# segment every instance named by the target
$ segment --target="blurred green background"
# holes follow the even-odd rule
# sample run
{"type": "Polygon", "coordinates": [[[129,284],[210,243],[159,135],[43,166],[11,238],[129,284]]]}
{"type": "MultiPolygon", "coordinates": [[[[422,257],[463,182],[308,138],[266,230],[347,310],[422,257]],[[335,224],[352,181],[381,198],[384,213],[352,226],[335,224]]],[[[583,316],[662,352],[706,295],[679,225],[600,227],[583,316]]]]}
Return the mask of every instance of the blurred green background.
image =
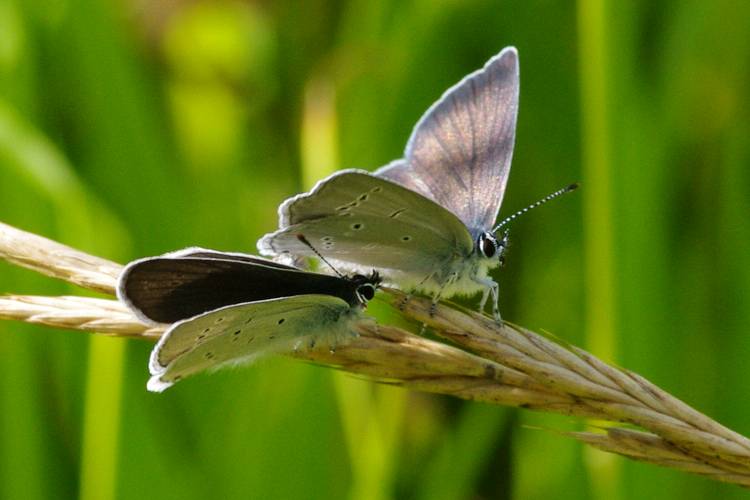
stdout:
{"type": "MultiPolygon", "coordinates": [[[[277,204],[338,167],[374,168],[400,156],[411,128],[424,110],[447,88],[508,44],[518,46],[521,64],[521,102],[514,164],[502,213],[507,214],[572,181],[581,180],[583,189],[527,216],[513,226],[508,266],[499,272],[503,317],[533,329],[545,330],[641,374],[739,432],[750,435],[747,361],[750,357],[750,139],[750,3],[719,0],[600,2],[443,0],[389,1],[208,2],[129,0],[0,0],[0,217],[2,221],[121,262],[193,245],[254,253],[257,237],[275,228],[277,204]]],[[[738,488],[593,452],[552,433],[529,428],[581,429],[584,424],[569,418],[503,409],[379,386],[325,369],[283,359],[185,381],[162,395],[146,393],[148,344],[4,322],[0,323],[0,497],[9,499],[278,498],[538,499],[741,498],[738,488]]],[[[0,263],[0,293],[83,293],[70,286],[0,263]]]]}

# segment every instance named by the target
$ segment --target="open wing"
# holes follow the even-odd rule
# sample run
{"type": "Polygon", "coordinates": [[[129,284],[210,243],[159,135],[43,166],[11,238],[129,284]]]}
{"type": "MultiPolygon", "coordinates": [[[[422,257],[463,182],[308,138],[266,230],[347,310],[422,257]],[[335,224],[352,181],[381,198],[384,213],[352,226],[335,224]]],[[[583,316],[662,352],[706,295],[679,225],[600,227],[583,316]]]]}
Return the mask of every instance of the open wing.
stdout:
{"type": "Polygon", "coordinates": [[[295,297],[289,297],[234,305],[214,310],[174,324],[162,337],[152,352],[149,364],[151,375],[148,385],[150,391],[161,392],[176,382],[195,373],[228,365],[249,362],[263,355],[278,352],[291,351],[299,343],[310,343],[314,340],[322,342],[335,342],[352,335],[351,321],[357,317],[352,308],[343,300],[327,295],[303,295],[295,297]]]}
{"type": "Polygon", "coordinates": [[[302,271],[261,258],[240,254],[231,254],[191,248],[164,256],[142,259],[129,264],[124,270],[118,283],[118,297],[142,318],[152,322],[169,323],[189,318],[222,307],[242,303],[296,295],[320,293],[336,296],[347,302],[354,302],[354,285],[349,281],[338,277],[302,271]]]}
{"type": "Polygon", "coordinates": [[[395,181],[428,197],[458,216],[469,229],[475,238],[479,232],[493,228],[503,197],[509,173],[514,144],[519,92],[518,56],[515,48],[509,46],[487,62],[484,68],[469,75],[445,92],[441,98],[430,107],[417,123],[406,146],[405,160],[398,160],[376,172],[380,176],[395,181]]]}
{"type": "Polygon", "coordinates": [[[466,226],[454,215],[431,200],[398,184],[363,171],[345,169],[319,182],[311,192],[299,195],[284,202],[279,209],[281,229],[262,238],[257,245],[262,255],[285,254],[315,256],[311,250],[296,237],[302,233],[322,255],[339,261],[356,264],[361,268],[395,269],[428,274],[457,254],[468,255],[473,251],[473,241],[466,226]]]}

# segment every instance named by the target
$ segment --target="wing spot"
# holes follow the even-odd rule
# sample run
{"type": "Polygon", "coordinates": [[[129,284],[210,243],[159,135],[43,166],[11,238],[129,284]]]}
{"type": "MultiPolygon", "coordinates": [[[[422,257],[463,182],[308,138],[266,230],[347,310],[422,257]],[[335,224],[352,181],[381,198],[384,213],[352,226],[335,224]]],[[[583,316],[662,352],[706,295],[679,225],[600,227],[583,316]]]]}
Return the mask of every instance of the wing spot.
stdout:
{"type": "Polygon", "coordinates": [[[269,335],[268,339],[271,340],[275,339],[277,337],[274,335],[269,335]]]}
{"type": "Polygon", "coordinates": [[[412,237],[408,235],[403,235],[401,239],[404,243],[405,242],[411,241],[412,237]]]}
{"type": "Polygon", "coordinates": [[[252,343],[255,337],[251,336],[247,341],[246,344],[248,344],[252,343]]]}
{"type": "Polygon", "coordinates": [[[252,317],[248,317],[246,321],[245,320],[244,324],[248,324],[253,318],[252,317]]]}
{"type": "Polygon", "coordinates": [[[241,331],[242,330],[236,330],[233,334],[235,337],[240,335],[241,331]]]}
{"type": "Polygon", "coordinates": [[[351,225],[351,228],[354,230],[359,230],[363,228],[365,226],[361,223],[355,223],[351,225]]]}
{"type": "Polygon", "coordinates": [[[213,353],[209,351],[204,354],[205,359],[210,360],[214,359],[214,357],[215,357],[213,353]]]}
{"type": "Polygon", "coordinates": [[[393,212],[388,216],[391,218],[395,218],[405,211],[406,211],[406,208],[401,208],[393,212]]]}
{"type": "Polygon", "coordinates": [[[368,198],[368,194],[366,193],[359,196],[358,201],[363,202],[367,200],[368,198]]]}
{"type": "Polygon", "coordinates": [[[339,216],[352,216],[352,213],[347,211],[343,211],[339,213],[339,216]]]}
{"type": "Polygon", "coordinates": [[[325,236],[321,238],[321,242],[325,243],[327,242],[331,242],[333,241],[333,237],[329,236],[325,236]]]}
{"type": "Polygon", "coordinates": [[[280,319],[279,319],[277,324],[280,325],[284,323],[285,319],[286,318],[282,318],[280,319]]]}
{"type": "Polygon", "coordinates": [[[376,193],[381,191],[383,189],[379,186],[377,186],[369,190],[373,193],[376,193]]]}
{"type": "Polygon", "coordinates": [[[220,317],[216,319],[215,323],[217,324],[223,322],[225,318],[224,317],[220,317]]]}

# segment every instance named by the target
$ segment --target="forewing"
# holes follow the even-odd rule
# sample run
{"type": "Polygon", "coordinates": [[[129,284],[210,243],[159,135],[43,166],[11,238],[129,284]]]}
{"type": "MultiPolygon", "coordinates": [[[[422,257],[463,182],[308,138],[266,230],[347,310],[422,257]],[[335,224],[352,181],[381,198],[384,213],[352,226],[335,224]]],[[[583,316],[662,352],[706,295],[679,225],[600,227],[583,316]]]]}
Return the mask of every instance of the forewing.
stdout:
{"type": "Polygon", "coordinates": [[[118,285],[118,297],[143,319],[160,323],[170,323],[188,318],[222,307],[247,302],[314,293],[325,293],[350,301],[354,299],[352,286],[348,281],[338,277],[306,272],[250,256],[226,254],[204,250],[189,249],[183,253],[176,253],[165,256],[139,260],[128,265],[121,275],[118,285]]]}
{"type": "Polygon", "coordinates": [[[300,342],[308,344],[313,340],[339,339],[351,334],[350,325],[353,309],[341,299],[325,295],[304,295],[235,305],[208,312],[193,318],[178,322],[166,332],[152,352],[149,365],[151,376],[148,386],[149,390],[160,392],[183,378],[205,370],[219,368],[225,365],[247,362],[266,354],[291,350],[300,342]]]}
{"type": "Polygon", "coordinates": [[[231,252],[224,252],[198,247],[190,247],[184,249],[166,254],[162,257],[177,258],[200,258],[222,260],[238,261],[281,269],[299,271],[299,269],[292,266],[287,265],[268,259],[247,254],[231,252]]]}
{"type": "Polygon", "coordinates": [[[519,91],[518,57],[515,48],[508,47],[487,62],[484,68],[469,75],[445,93],[419,120],[407,144],[405,155],[406,163],[396,162],[375,173],[403,184],[432,199],[458,216],[476,237],[477,233],[491,228],[495,221],[506,187],[514,145],[519,91]]]}
{"type": "Polygon", "coordinates": [[[258,242],[261,254],[274,255],[286,254],[314,256],[313,251],[296,237],[302,233],[314,247],[326,257],[357,264],[362,268],[397,269],[416,272],[431,271],[456,254],[468,255],[473,249],[473,241],[465,225],[453,214],[418,193],[364,171],[349,170],[339,172],[318,183],[312,191],[286,201],[280,208],[280,230],[264,237],[258,242]]]}

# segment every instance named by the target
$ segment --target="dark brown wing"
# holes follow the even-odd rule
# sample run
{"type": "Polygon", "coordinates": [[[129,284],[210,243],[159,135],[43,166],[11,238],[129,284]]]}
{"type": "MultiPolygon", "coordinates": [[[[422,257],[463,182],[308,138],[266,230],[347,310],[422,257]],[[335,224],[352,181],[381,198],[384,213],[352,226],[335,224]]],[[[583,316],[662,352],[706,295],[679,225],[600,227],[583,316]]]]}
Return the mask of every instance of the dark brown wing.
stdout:
{"type": "Polygon", "coordinates": [[[356,284],[349,280],[338,277],[306,272],[274,263],[266,266],[267,260],[250,257],[240,260],[228,260],[233,254],[222,254],[227,258],[217,258],[216,254],[211,258],[187,256],[167,256],[143,259],[129,264],[122,273],[118,286],[118,296],[142,318],[159,323],[171,323],[226,306],[255,301],[309,294],[319,294],[335,296],[351,304],[358,302],[355,295],[356,284]]]}

